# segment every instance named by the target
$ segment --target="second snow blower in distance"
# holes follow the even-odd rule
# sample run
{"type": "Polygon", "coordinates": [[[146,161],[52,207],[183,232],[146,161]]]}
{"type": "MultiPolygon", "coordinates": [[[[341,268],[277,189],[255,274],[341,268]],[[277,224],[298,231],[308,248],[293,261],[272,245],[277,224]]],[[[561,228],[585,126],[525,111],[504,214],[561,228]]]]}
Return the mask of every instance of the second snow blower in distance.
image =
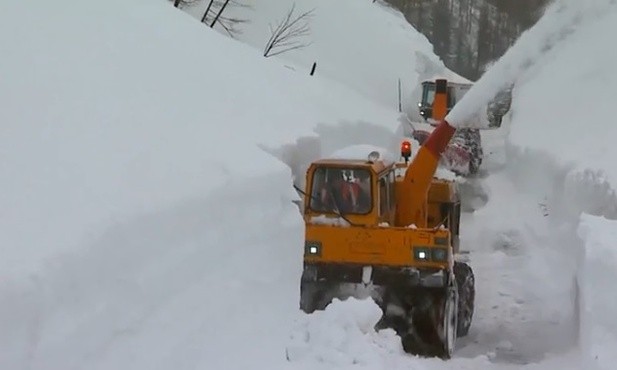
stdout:
{"type": "MultiPolygon", "coordinates": [[[[418,104],[418,110],[423,122],[412,122],[413,130],[412,135],[421,145],[436,125],[440,123],[452,109],[463,97],[473,85],[471,82],[446,80],[446,84],[438,87],[437,80],[427,80],[422,82],[421,100],[418,104]]],[[[481,135],[479,129],[463,128],[457,130],[451,141],[446,148],[441,160],[447,168],[462,176],[473,175],[478,172],[483,161],[484,155],[481,135]]],[[[489,103],[485,110],[479,111],[472,119],[474,126],[481,126],[487,129],[495,129],[500,128],[504,115],[510,110],[512,86],[502,91],[489,103]]],[[[446,79],[438,79],[442,81],[446,79]]]]}

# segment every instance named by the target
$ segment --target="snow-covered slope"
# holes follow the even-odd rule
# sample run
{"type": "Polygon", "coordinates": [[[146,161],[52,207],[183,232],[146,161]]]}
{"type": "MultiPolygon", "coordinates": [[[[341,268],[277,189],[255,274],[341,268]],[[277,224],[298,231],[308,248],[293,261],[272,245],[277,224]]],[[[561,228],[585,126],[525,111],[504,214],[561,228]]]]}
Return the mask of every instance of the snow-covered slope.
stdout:
{"type": "MultiPolygon", "coordinates": [[[[457,79],[463,78],[446,69],[443,63],[433,52],[433,47],[425,37],[408,24],[401,13],[383,2],[367,0],[299,0],[292,2],[276,0],[238,1],[251,7],[227,7],[224,14],[229,17],[248,20],[237,27],[242,32],[235,37],[241,41],[254,46],[261,54],[271,34],[270,25],[274,28],[287,14],[293,4],[295,8],[294,16],[313,9],[309,22],[310,35],[293,40],[311,45],[304,48],[286,52],[272,58],[281,60],[302,73],[309,74],[313,62],[317,63],[316,74],[338,81],[393,110],[398,110],[398,80],[401,80],[403,110],[413,115],[417,109],[418,98],[416,89],[418,81],[438,74],[457,79]]],[[[210,1],[202,0],[185,9],[200,20],[210,1]]],[[[217,30],[226,35],[222,28],[217,26],[217,30]]]]}
{"type": "Polygon", "coordinates": [[[256,144],[277,145],[295,141],[295,137],[311,135],[316,124],[338,124],[340,120],[369,122],[393,129],[397,124],[395,113],[363,99],[350,90],[336,84],[298,74],[263,59],[251,49],[206,30],[187,16],[168,7],[166,3],[141,1],[129,6],[114,1],[103,4],[75,4],[68,2],[57,5],[3,4],[0,41],[3,51],[0,67],[5,72],[0,91],[2,110],[0,197],[3,209],[10,210],[1,223],[2,268],[14,268],[37,259],[36,253],[50,254],[98,235],[102,224],[110,224],[181,201],[191,196],[201,197],[239,176],[247,178],[285,171],[285,167],[259,148],[256,144]],[[102,16],[91,19],[82,15],[97,11],[102,16]],[[14,34],[20,34],[19,43],[14,40],[14,34]]]}
{"type": "Polygon", "coordinates": [[[204,28],[165,1],[137,1],[67,2],[3,2],[0,8],[0,70],[4,71],[0,91],[2,130],[0,134],[0,205],[4,211],[0,223],[0,349],[0,369],[189,368],[203,362],[215,368],[245,368],[250,364],[273,364],[282,361],[290,316],[297,312],[297,280],[300,274],[302,222],[293,203],[290,169],[259,146],[277,147],[311,135],[316,127],[361,121],[393,132],[398,124],[396,112],[373,103],[341,85],[318,77],[303,76],[262,58],[255,50],[204,28]]]}

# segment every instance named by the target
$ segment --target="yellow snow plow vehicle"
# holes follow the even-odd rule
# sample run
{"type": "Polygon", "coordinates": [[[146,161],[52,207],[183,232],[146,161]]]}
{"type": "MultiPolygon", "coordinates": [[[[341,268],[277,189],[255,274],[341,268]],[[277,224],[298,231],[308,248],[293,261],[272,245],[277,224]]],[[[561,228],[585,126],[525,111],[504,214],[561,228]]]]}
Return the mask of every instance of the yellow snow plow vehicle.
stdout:
{"type": "MultiPolygon", "coordinates": [[[[387,153],[377,150],[371,151],[363,158],[353,155],[321,159],[312,163],[306,173],[306,190],[303,194],[303,215],[305,222],[304,266],[301,281],[300,308],[307,313],[322,310],[336,297],[343,300],[349,297],[366,298],[370,295],[385,313],[376,328],[393,328],[401,338],[404,349],[412,354],[450,358],[454,350],[456,338],[467,334],[472,321],[475,291],[473,270],[467,264],[453,259],[459,250],[460,202],[455,182],[434,177],[440,157],[456,130],[443,120],[424,142],[412,159],[411,143],[403,140],[400,160],[388,158],[387,153]]],[[[445,81],[438,80],[437,94],[442,92],[445,81]]]]}

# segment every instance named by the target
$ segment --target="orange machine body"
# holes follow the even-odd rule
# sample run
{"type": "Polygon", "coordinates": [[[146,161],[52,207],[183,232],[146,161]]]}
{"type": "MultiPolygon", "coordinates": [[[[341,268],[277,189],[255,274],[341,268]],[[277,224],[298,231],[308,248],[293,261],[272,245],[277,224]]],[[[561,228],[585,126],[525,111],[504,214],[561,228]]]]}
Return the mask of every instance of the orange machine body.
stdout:
{"type": "MultiPolygon", "coordinates": [[[[305,241],[304,263],[315,264],[348,264],[362,266],[412,267],[421,269],[448,270],[453,266],[453,255],[458,249],[458,225],[460,217],[460,203],[454,182],[434,178],[440,156],[455,130],[444,120],[420,148],[411,162],[389,162],[382,158],[372,160],[344,159],[325,159],[313,162],[307,171],[306,192],[304,197],[305,241]],[[327,176],[338,169],[351,176],[362,177],[364,192],[368,202],[363,208],[352,211],[343,212],[335,206],[332,210],[320,207],[321,187],[333,186],[327,176]]],[[[353,183],[360,181],[354,178],[348,180],[353,183]]],[[[407,150],[406,143],[401,149],[407,150]]]]}

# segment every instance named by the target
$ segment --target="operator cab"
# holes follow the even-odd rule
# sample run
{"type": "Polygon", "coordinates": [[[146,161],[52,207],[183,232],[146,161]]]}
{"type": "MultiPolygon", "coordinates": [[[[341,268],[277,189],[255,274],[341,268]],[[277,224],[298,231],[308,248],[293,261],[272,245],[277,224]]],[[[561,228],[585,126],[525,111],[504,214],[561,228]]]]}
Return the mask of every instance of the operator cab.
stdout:
{"type": "MultiPolygon", "coordinates": [[[[426,121],[430,123],[438,123],[433,118],[433,104],[435,96],[436,86],[436,82],[433,80],[429,80],[422,83],[422,95],[421,102],[418,103],[420,114],[424,119],[426,121]]],[[[449,81],[447,83],[447,112],[449,113],[456,103],[461,100],[467,91],[471,88],[471,84],[460,83],[449,81]]]]}
{"type": "Polygon", "coordinates": [[[334,159],[324,159],[314,162],[308,170],[307,195],[305,199],[305,214],[309,220],[328,218],[343,218],[357,225],[373,225],[383,222],[393,222],[395,215],[395,162],[386,160],[376,152],[372,152],[372,157],[362,160],[354,158],[334,159]]]}

